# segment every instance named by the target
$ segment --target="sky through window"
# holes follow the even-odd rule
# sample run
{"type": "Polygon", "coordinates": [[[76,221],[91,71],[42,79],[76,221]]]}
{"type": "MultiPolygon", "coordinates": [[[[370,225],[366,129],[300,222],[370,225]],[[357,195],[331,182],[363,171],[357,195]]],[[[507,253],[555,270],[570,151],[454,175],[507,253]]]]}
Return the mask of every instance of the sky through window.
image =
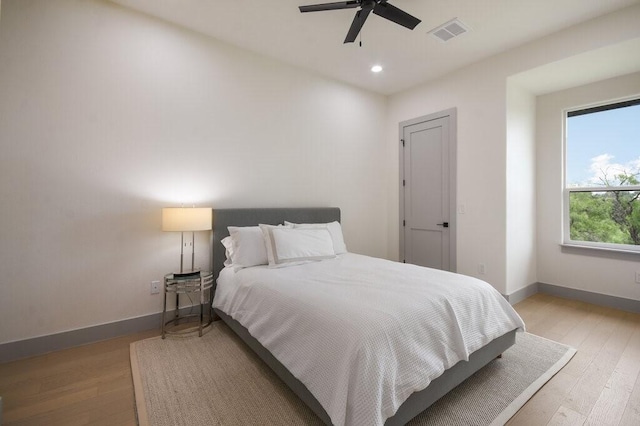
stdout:
{"type": "Polygon", "coordinates": [[[585,114],[567,118],[566,165],[567,187],[584,186],[598,186],[602,184],[601,178],[606,173],[609,179],[614,175],[625,171],[629,173],[640,173],[640,104],[626,107],[585,114]]]}

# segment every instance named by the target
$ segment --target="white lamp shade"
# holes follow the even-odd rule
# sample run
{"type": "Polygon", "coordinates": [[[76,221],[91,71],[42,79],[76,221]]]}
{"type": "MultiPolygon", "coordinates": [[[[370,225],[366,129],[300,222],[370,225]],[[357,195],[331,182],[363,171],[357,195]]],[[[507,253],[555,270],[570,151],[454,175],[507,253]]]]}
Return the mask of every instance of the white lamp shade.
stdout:
{"type": "Polygon", "coordinates": [[[212,229],[212,208],[196,208],[181,207],[177,208],[162,208],[162,231],[204,231],[212,229]]]}

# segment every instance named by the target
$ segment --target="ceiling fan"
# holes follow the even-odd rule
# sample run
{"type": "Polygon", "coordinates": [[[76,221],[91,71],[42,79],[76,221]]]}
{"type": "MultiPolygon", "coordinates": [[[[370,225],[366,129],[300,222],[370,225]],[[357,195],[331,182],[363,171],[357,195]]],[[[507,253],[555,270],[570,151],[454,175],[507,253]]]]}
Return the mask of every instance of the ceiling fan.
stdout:
{"type": "Polygon", "coordinates": [[[299,6],[300,12],[313,12],[331,10],[347,9],[360,7],[356,14],[345,39],[343,43],[350,43],[354,42],[367,18],[371,12],[395,23],[412,30],[422,21],[392,5],[387,3],[387,0],[353,0],[351,1],[345,1],[303,6],[299,6]]]}

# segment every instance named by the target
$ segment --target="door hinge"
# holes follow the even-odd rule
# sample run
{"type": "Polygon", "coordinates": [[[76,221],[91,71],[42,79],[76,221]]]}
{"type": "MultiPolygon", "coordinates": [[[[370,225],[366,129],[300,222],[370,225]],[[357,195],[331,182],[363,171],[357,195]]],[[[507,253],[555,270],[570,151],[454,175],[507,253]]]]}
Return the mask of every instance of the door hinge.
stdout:
{"type": "Polygon", "coordinates": [[[406,182],[404,178],[402,182],[403,187],[406,186],[406,182]]]}
{"type": "Polygon", "coordinates": [[[403,148],[405,146],[405,142],[404,139],[401,139],[402,144],[403,148]]]}
{"type": "Polygon", "coordinates": [[[407,221],[403,220],[403,227],[406,226],[406,222],[407,221]]]}

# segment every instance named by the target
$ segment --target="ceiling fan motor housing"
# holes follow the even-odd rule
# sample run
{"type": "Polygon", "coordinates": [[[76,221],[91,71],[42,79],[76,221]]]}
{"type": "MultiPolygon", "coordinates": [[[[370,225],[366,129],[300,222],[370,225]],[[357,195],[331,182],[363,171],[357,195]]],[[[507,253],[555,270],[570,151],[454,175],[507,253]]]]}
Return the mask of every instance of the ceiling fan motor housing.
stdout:
{"type": "Polygon", "coordinates": [[[308,12],[312,12],[345,9],[360,7],[355,16],[345,39],[343,43],[350,43],[354,41],[360,32],[363,25],[371,12],[388,20],[412,30],[421,22],[421,20],[388,3],[387,0],[354,0],[338,2],[303,6],[299,6],[299,10],[303,13],[308,12]]]}

